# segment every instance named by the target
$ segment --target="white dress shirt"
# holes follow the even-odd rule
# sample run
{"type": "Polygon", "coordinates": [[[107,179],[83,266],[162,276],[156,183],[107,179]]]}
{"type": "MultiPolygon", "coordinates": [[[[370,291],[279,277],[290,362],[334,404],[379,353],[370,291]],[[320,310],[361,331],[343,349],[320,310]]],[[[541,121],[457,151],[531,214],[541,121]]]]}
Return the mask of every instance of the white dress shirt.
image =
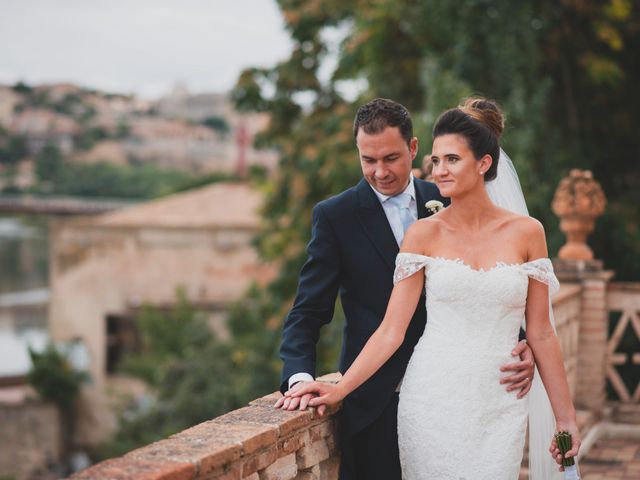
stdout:
{"type": "MultiPolygon", "coordinates": [[[[399,247],[404,235],[404,229],[397,208],[387,201],[390,197],[379,192],[372,186],[370,185],[373,191],[380,202],[399,247]]],[[[408,185],[401,193],[407,193],[411,196],[410,211],[415,221],[418,217],[416,196],[413,173],[411,174],[408,185]]],[[[289,378],[288,384],[290,389],[296,383],[302,381],[314,381],[313,376],[305,372],[301,372],[293,375],[289,378]]]]}
{"type": "MultiPolygon", "coordinates": [[[[390,226],[398,244],[400,246],[404,233],[403,225],[396,207],[387,201],[390,197],[379,192],[371,186],[382,206],[390,226]]],[[[410,211],[414,221],[418,219],[417,205],[413,173],[412,175],[411,173],[408,185],[401,193],[407,193],[411,196],[410,211]]]]}

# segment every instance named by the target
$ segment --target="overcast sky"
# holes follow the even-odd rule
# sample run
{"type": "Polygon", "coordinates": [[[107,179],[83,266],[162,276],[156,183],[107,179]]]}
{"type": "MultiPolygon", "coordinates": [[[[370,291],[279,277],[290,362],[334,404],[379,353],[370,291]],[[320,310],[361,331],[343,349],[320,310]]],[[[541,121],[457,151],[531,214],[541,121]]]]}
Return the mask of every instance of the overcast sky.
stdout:
{"type": "Polygon", "coordinates": [[[167,93],[179,82],[194,92],[223,92],[231,88],[243,66],[269,66],[287,57],[291,47],[275,0],[0,0],[0,84],[12,84],[21,79],[31,84],[66,81],[111,92],[134,93],[152,99],[167,93]]]}

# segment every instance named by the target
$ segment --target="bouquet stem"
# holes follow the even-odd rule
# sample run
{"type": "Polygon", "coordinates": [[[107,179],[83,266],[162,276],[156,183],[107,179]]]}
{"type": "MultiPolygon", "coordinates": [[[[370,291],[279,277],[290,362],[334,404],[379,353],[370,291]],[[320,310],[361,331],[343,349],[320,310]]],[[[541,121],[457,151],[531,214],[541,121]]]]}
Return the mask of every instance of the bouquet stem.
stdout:
{"type": "Polygon", "coordinates": [[[577,466],[573,457],[565,458],[566,452],[570,450],[572,445],[571,433],[564,431],[562,431],[555,434],[555,439],[562,456],[562,464],[564,468],[564,476],[565,480],[581,480],[577,466]]]}

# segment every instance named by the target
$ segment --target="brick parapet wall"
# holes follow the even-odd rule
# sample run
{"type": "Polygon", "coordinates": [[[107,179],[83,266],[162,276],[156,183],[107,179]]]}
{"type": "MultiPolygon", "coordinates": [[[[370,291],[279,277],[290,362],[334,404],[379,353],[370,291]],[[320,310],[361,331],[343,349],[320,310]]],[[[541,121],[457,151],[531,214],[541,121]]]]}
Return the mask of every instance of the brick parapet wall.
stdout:
{"type": "Polygon", "coordinates": [[[0,402],[0,478],[30,479],[45,478],[50,467],[59,463],[63,453],[60,411],[56,406],[28,398],[15,403],[0,402]]]}
{"type": "MultiPolygon", "coordinates": [[[[337,480],[339,460],[339,451],[337,443],[337,408],[330,410],[321,418],[313,410],[288,412],[272,408],[280,394],[276,392],[251,402],[248,406],[231,412],[183,431],[163,440],[130,452],[123,456],[103,462],[73,475],[71,479],[114,480],[125,479],[148,480],[188,480],[195,479],[220,480],[337,480]]],[[[324,381],[335,381],[337,376],[331,375],[318,379],[324,381]]]]}
{"type": "Polygon", "coordinates": [[[601,271],[582,278],[582,298],[578,358],[578,381],[575,399],[576,407],[588,410],[599,416],[603,413],[606,399],[606,376],[607,346],[609,322],[607,299],[607,286],[612,276],[611,272],[601,271]]]}

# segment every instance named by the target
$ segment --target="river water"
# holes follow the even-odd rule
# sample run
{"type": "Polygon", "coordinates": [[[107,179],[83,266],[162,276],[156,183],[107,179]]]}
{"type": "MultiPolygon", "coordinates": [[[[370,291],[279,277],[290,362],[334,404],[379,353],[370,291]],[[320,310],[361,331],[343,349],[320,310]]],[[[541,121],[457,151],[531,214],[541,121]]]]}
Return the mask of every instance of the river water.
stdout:
{"type": "Polygon", "coordinates": [[[22,376],[30,369],[31,363],[27,347],[42,349],[48,340],[47,306],[48,302],[48,223],[51,217],[40,215],[0,215],[0,378],[22,376]]]}
{"type": "Polygon", "coordinates": [[[0,215],[0,295],[17,292],[46,288],[48,284],[48,223],[51,217],[42,215],[0,215]]]}

